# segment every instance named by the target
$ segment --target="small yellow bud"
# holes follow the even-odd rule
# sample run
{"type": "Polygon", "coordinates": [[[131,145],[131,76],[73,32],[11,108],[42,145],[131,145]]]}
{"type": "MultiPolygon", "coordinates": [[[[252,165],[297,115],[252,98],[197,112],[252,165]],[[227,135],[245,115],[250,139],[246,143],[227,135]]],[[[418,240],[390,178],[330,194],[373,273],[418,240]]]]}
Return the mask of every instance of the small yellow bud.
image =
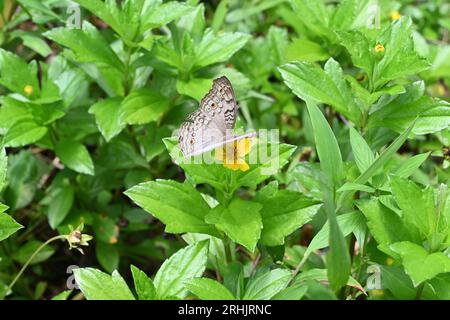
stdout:
{"type": "Polygon", "coordinates": [[[24,90],[24,91],[27,95],[31,95],[33,92],[33,87],[30,85],[26,85],[23,90],[24,90]]]}
{"type": "Polygon", "coordinates": [[[394,261],[391,257],[388,257],[386,260],[386,264],[389,266],[393,265],[394,261]]]}
{"type": "Polygon", "coordinates": [[[400,11],[394,10],[396,11],[391,11],[390,14],[391,20],[394,21],[399,20],[401,17],[400,13],[398,12],[400,11]]]}
{"type": "Polygon", "coordinates": [[[109,239],[109,243],[112,244],[114,244],[118,242],[118,238],[115,236],[111,236],[109,239]]]}
{"type": "Polygon", "coordinates": [[[381,51],[381,53],[385,51],[385,47],[381,44],[377,44],[374,49],[376,51],[374,52],[380,53],[381,51]]]}

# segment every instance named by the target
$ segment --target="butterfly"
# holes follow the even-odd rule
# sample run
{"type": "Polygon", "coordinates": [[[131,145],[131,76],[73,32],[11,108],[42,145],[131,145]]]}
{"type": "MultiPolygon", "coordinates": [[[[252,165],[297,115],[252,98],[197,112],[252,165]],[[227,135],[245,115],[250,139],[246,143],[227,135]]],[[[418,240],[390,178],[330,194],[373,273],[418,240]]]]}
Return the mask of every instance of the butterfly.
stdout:
{"type": "Polygon", "coordinates": [[[237,113],[239,107],[236,101],[234,92],[231,83],[227,77],[223,76],[213,80],[212,89],[203,97],[197,110],[188,115],[186,120],[182,123],[179,132],[179,146],[185,158],[198,155],[238,140],[254,136],[255,135],[251,133],[239,136],[233,135],[232,132],[236,121],[237,113]]]}

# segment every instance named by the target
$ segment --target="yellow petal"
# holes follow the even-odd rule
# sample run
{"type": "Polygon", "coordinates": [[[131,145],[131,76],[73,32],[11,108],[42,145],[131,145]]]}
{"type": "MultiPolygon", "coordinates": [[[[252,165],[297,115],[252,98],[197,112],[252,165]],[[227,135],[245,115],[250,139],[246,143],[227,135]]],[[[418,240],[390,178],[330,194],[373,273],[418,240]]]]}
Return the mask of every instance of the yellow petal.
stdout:
{"type": "Polygon", "coordinates": [[[223,147],[219,147],[215,149],[215,158],[220,161],[224,161],[225,154],[224,149],[223,147]]]}
{"type": "Polygon", "coordinates": [[[23,90],[24,90],[24,91],[27,95],[31,95],[33,92],[33,87],[30,85],[26,85],[23,90]]]}
{"type": "Polygon", "coordinates": [[[391,20],[394,21],[399,20],[401,17],[401,13],[400,15],[399,11],[395,10],[396,11],[391,11],[390,14],[391,20]]]}
{"type": "Polygon", "coordinates": [[[384,52],[385,51],[385,47],[381,44],[377,44],[375,47],[375,52],[380,53],[380,52],[384,52]]]}
{"type": "Polygon", "coordinates": [[[244,172],[250,169],[249,165],[245,162],[246,161],[242,159],[238,159],[239,170],[243,171],[244,172]]]}
{"type": "Polygon", "coordinates": [[[249,138],[245,138],[243,139],[238,141],[237,144],[237,155],[238,157],[242,157],[246,155],[250,152],[251,146],[251,142],[249,138]]]}
{"type": "Polygon", "coordinates": [[[224,163],[223,165],[224,167],[232,170],[235,171],[239,169],[239,164],[235,163],[224,163]]]}
{"type": "Polygon", "coordinates": [[[237,159],[235,162],[231,163],[224,163],[224,167],[228,168],[234,171],[240,170],[245,172],[245,171],[249,170],[250,167],[249,166],[244,159],[237,159]]]}

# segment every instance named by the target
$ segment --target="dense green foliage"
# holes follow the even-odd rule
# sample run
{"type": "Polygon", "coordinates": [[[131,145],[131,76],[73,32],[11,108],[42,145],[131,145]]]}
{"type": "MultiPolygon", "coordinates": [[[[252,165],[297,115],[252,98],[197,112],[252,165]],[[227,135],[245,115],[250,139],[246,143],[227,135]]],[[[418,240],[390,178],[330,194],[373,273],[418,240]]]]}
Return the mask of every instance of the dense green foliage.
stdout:
{"type": "MultiPolygon", "coordinates": [[[[371,0],[260,0],[172,1],[150,0],[0,0],[0,275],[0,299],[186,299],[450,299],[450,199],[449,184],[450,98],[450,5],[447,1],[371,0]],[[246,129],[280,129],[281,136],[274,154],[242,171],[234,171],[221,164],[183,164],[174,132],[210,89],[213,79],[225,75],[231,80],[240,106],[237,126],[246,129]]],[[[242,159],[257,153],[261,146],[256,143],[242,159]]]]}

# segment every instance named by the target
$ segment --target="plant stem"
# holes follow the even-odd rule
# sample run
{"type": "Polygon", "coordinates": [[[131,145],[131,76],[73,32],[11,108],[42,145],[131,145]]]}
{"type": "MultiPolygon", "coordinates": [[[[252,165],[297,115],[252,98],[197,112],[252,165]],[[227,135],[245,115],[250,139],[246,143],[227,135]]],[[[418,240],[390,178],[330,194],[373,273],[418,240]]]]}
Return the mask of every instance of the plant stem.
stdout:
{"type": "Polygon", "coordinates": [[[123,81],[124,89],[124,96],[126,96],[129,94],[130,88],[130,67],[131,57],[133,53],[133,50],[129,47],[127,47],[126,50],[125,54],[124,69],[124,77],[123,81]]]}
{"type": "Polygon", "coordinates": [[[421,283],[417,289],[415,298],[416,300],[420,300],[421,296],[422,295],[425,284],[425,282],[422,283],[422,285],[421,283]]]}
{"type": "Polygon", "coordinates": [[[230,246],[230,239],[227,237],[225,237],[224,242],[224,247],[226,259],[227,263],[231,263],[233,260],[232,254],[230,246]]]}
{"type": "Polygon", "coordinates": [[[31,262],[40,251],[46,246],[52,242],[61,239],[66,239],[67,235],[59,235],[49,239],[40,246],[37,249],[30,257],[23,266],[19,272],[12,281],[9,285],[6,290],[6,294],[7,293],[9,292],[20,277],[31,262]]]}

